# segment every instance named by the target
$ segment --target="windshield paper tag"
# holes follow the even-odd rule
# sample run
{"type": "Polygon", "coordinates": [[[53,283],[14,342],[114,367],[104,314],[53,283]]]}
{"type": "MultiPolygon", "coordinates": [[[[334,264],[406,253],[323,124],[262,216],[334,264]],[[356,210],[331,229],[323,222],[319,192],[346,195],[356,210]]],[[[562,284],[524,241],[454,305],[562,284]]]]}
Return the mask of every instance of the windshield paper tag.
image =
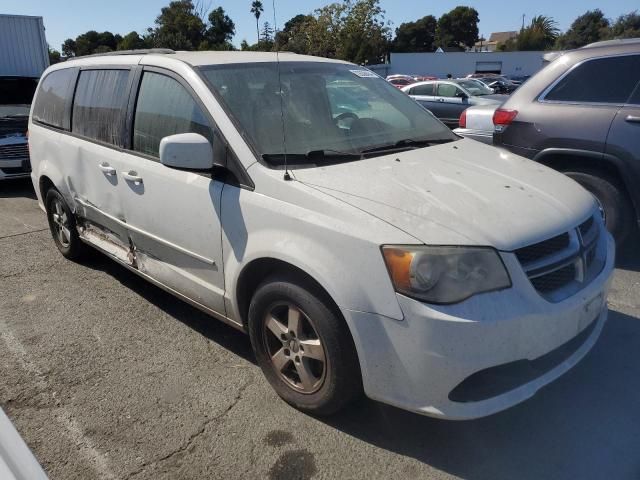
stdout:
{"type": "Polygon", "coordinates": [[[362,78],[374,78],[378,77],[378,75],[368,70],[350,70],[350,72],[362,78]]]}

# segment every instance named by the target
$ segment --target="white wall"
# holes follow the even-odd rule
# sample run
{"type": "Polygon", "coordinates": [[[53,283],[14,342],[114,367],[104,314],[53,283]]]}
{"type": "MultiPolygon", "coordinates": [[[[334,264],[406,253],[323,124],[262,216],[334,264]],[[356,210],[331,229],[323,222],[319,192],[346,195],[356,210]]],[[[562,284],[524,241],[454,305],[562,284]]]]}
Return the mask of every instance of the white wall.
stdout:
{"type": "Polygon", "coordinates": [[[543,56],[545,52],[539,51],[531,52],[470,52],[440,53],[391,53],[389,74],[401,74],[432,75],[444,78],[450,73],[454,77],[462,77],[475,72],[478,62],[501,62],[501,73],[505,75],[531,75],[538,71],[543,65],[543,56]]]}

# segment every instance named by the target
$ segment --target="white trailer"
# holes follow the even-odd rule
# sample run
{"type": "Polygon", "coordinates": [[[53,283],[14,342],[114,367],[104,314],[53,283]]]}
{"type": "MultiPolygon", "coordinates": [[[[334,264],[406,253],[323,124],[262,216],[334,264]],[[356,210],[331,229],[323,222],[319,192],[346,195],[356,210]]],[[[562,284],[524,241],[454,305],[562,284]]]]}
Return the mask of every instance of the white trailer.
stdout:
{"type": "Polygon", "coordinates": [[[38,78],[49,65],[48,48],[45,36],[45,30],[42,17],[0,14],[0,76],[13,76],[38,78]]]}

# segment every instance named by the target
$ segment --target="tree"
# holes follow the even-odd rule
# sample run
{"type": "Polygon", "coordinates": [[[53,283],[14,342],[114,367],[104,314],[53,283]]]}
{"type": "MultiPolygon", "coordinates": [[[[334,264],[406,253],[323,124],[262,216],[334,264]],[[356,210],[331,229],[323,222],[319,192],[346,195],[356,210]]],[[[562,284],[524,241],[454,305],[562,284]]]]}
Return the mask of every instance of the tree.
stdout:
{"type": "Polygon", "coordinates": [[[75,56],[76,48],[76,44],[74,40],[70,38],[64,41],[61,48],[62,52],[62,54],[66,57],[71,57],[75,56]]]}
{"type": "Polygon", "coordinates": [[[264,22],[262,31],[261,33],[262,37],[262,41],[266,42],[270,42],[273,43],[273,38],[274,30],[269,23],[270,22],[264,22]]]}
{"type": "Polygon", "coordinates": [[[565,34],[559,36],[556,41],[555,47],[559,49],[573,49],[581,47],[590,43],[596,42],[606,38],[609,33],[609,20],[605,18],[604,13],[599,9],[591,10],[576,18],[565,34]]]}
{"type": "Polygon", "coordinates": [[[136,31],[132,31],[126,35],[118,42],[117,46],[117,50],[128,50],[141,49],[148,48],[148,43],[145,38],[141,37],[136,31]]]}
{"type": "Polygon", "coordinates": [[[48,54],[50,66],[60,62],[61,60],[61,56],[60,52],[48,46],[48,54]]]}
{"type": "Polygon", "coordinates": [[[437,20],[433,15],[428,15],[414,22],[402,23],[396,30],[396,36],[393,42],[393,49],[397,52],[430,52],[434,51],[434,44],[437,25],[437,20]]]}
{"type": "Polygon", "coordinates": [[[384,13],[379,4],[379,0],[359,0],[354,3],[345,2],[347,6],[337,48],[338,58],[346,59],[359,64],[377,64],[385,61],[390,41],[390,28],[385,24],[384,13]]]}
{"type": "Polygon", "coordinates": [[[550,17],[540,16],[533,17],[529,26],[521,30],[516,41],[517,50],[523,51],[544,50],[551,48],[554,44],[559,33],[556,22],[550,17]]]}
{"type": "Polygon", "coordinates": [[[300,14],[293,17],[286,22],[285,23],[281,31],[276,32],[275,41],[278,49],[290,51],[297,53],[307,53],[303,50],[300,50],[300,46],[291,41],[294,31],[306,28],[306,24],[315,20],[312,15],[306,15],[300,14]]]}
{"type": "Polygon", "coordinates": [[[206,41],[212,49],[221,49],[228,50],[233,48],[231,41],[235,33],[235,25],[231,18],[227,15],[222,7],[218,7],[210,12],[208,16],[209,26],[206,31],[205,36],[206,41]]]}
{"type": "Polygon", "coordinates": [[[160,14],[155,21],[157,26],[152,35],[152,42],[155,47],[171,48],[178,50],[193,50],[197,48],[204,39],[205,24],[199,15],[196,8],[191,0],[177,0],[170,3],[168,7],[163,7],[160,14]]]}
{"type": "Polygon", "coordinates": [[[620,16],[610,28],[609,37],[612,38],[635,38],[640,37],[640,15],[637,10],[628,14],[620,16]]]}
{"type": "Polygon", "coordinates": [[[256,20],[257,40],[260,41],[259,23],[259,19],[261,15],[261,14],[264,10],[262,3],[260,0],[253,0],[250,12],[255,16],[256,20]]]}
{"type": "Polygon", "coordinates": [[[82,56],[97,53],[103,53],[116,50],[117,46],[122,39],[120,35],[106,31],[101,33],[92,30],[79,35],[74,39],[69,39],[65,40],[62,46],[62,52],[65,57],[82,56]]]}
{"type": "Polygon", "coordinates": [[[463,6],[457,6],[449,12],[442,15],[438,21],[436,36],[436,44],[441,47],[472,47],[478,39],[478,27],[479,17],[478,13],[474,8],[463,6]]]}

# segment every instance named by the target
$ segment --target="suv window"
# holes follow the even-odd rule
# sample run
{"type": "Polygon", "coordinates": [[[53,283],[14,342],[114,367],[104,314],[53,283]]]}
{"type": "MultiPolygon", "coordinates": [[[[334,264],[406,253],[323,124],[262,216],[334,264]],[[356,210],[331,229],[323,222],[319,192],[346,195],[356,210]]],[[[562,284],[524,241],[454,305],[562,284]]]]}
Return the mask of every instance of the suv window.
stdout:
{"type": "Polygon", "coordinates": [[[130,70],[85,70],[80,73],[73,105],[72,122],[72,132],[121,147],[123,147],[123,130],[128,94],[127,84],[130,70]]]}
{"type": "Polygon", "coordinates": [[[197,133],[203,135],[213,146],[211,125],[197,103],[186,89],[178,82],[172,78],[162,74],[151,72],[144,72],[138,96],[135,114],[133,132],[133,149],[139,152],[158,157],[160,141],[167,136],[182,133],[197,133]]]}
{"type": "Polygon", "coordinates": [[[455,85],[444,83],[439,83],[437,89],[437,96],[446,97],[456,97],[456,95],[459,90],[455,85]]]}
{"type": "Polygon", "coordinates": [[[589,60],[573,69],[545,96],[546,100],[586,103],[596,102],[603,103],[626,103],[640,77],[640,55],[628,55],[615,57],[601,58],[589,60]]]}
{"type": "Polygon", "coordinates": [[[65,109],[72,94],[73,90],[73,86],[77,71],[74,69],[69,68],[54,71],[47,75],[42,82],[37,95],[36,102],[33,108],[33,117],[36,121],[59,128],[69,129],[69,119],[65,114],[65,109]]]}
{"type": "Polygon", "coordinates": [[[417,95],[430,96],[434,95],[434,84],[425,84],[423,85],[419,85],[412,88],[410,92],[411,95],[417,95]]]}

